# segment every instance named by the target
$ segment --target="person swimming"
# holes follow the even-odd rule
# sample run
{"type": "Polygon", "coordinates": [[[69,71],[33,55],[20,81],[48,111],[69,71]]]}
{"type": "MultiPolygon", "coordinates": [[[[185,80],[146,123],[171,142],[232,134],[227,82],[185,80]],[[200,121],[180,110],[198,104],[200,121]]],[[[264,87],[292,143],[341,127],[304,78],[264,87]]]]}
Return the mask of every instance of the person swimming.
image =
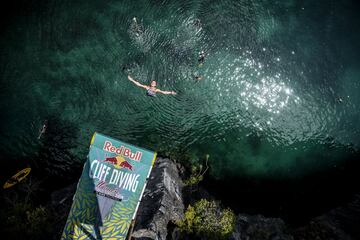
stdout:
{"type": "Polygon", "coordinates": [[[194,79],[194,80],[198,81],[203,80],[203,76],[201,75],[197,72],[196,72],[192,74],[192,76],[194,79]]]}
{"type": "Polygon", "coordinates": [[[192,22],[192,24],[196,27],[201,28],[201,23],[200,19],[194,19],[192,22]]]}
{"type": "Polygon", "coordinates": [[[133,21],[132,27],[134,32],[137,37],[138,37],[142,34],[144,33],[144,27],[143,27],[141,23],[140,25],[137,21],[137,18],[135,17],[132,19],[133,21]]]}
{"type": "Polygon", "coordinates": [[[41,130],[39,130],[39,134],[38,138],[39,140],[44,133],[45,133],[47,128],[48,122],[46,119],[44,122],[41,130]]]}
{"type": "Polygon", "coordinates": [[[336,100],[337,102],[342,103],[343,101],[344,100],[340,97],[337,97],[336,100]]]}
{"type": "Polygon", "coordinates": [[[205,53],[206,52],[202,51],[200,52],[199,53],[199,59],[198,57],[199,66],[202,66],[205,60],[205,53]]]}
{"type": "Polygon", "coordinates": [[[173,95],[178,94],[174,91],[164,91],[157,88],[156,89],[157,83],[155,80],[152,80],[150,86],[146,85],[144,85],[135,80],[129,75],[128,74],[128,79],[132,82],[137,86],[143,88],[147,90],[146,92],[147,96],[155,97],[156,95],[156,93],[168,94],[172,94],[173,95]]]}

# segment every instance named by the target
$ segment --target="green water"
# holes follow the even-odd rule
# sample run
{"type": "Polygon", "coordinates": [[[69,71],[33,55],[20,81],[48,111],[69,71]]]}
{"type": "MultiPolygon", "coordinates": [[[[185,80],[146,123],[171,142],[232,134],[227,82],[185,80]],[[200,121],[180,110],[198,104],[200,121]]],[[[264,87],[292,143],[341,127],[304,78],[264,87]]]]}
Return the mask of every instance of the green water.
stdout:
{"type": "Polygon", "coordinates": [[[217,1],[61,1],[34,1],[15,8],[14,14],[3,29],[0,41],[1,52],[0,133],[2,173],[25,164],[57,176],[66,176],[73,166],[79,166],[85,159],[91,135],[96,131],[141,146],[169,154],[180,153],[203,159],[206,153],[210,155],[211,176],[220,179],[229,176],[245,176],[253,178],[301,177],[321,170],[336,169],[344,160],[357,158],[360,141],[359,123],[360,91],[360,43],[358,5],[351,1],[217,1]],[[176,96],[147,97],[144,91],[127,80],[127,72],[146,85],[152,79],[157,79],[159,89],[178,91],[176,96]],[[49,122],[48,130],[39,142],[37,138],[39,129],[46,118],[49,122]],[[207,53],[205,64],[199,68],[196,56],[201,49],[207,53]],[[196,83],[192,74],[201,74],[205,79],[196,83]],[[142,29],[138,35],[135,31],[136,27],[142,29]],[[132,19],[137,16],[137,26],[132,19]]]}

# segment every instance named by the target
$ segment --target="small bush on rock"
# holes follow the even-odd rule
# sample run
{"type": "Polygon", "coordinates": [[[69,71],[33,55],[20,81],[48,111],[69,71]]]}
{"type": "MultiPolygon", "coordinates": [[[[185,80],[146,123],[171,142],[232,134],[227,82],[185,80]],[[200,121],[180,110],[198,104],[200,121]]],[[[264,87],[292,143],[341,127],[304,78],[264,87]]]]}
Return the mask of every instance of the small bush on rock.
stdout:
{"type": "Polygon", "coordinates": [[[214,201],[207,201],[206,199],[202,199],[196,203],[192,207],[190,204],[186,211],[184,220],[178,223],[180,230],[188,233],[203,237],[207,239],[224,239],[228,237],[233,231],[235,226],[235,215],[230,209],[226,209],[222,210],[218,204],[214,201]]]}
{"type": "Polygon", "coordinates": [[[206,165],[205,169],[204,169],[202,164],[198,164],[198,163],[192,165],[191,168],[191,172],[190,177],[186,180],[184,181],[185,185],[190,186],[190,187],[198,184],[202,181],[204,176],[208,169],[208,162],[209,156],[207,153],[206,158],[206,165]]]}

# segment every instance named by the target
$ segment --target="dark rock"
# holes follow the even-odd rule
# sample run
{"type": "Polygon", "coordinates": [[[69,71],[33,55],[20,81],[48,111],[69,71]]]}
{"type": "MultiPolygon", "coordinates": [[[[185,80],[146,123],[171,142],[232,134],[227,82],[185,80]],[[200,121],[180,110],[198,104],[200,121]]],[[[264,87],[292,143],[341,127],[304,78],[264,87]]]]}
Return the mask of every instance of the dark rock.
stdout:
{"type": "Polygon", "coordinates": [[[313,219],[307,224],[305,226],[290,230],[286,226],[283,220],[276,218],[266,218],[260,215],[252,216],[242,214],[238,215],[237,222],[235,230],[230,239],[243,240],[261,240],[259,239],[269,240],[347,240],[360,239],[360,232],[359,228],[360,216],[360,195],[356,195],[353,201],[346,205],[332,210],[320,216],[313,219]]]}
{"type": "Polygon", "coordinates": [[[294,238],[287,233],[286,225],[285,225],[284,221],[278,218],[266,218],[260,215],[251,216],[249,215],[241,214],[238,215],[235,230],[230,238],[232,240],[293,240],[294,238]]]}
{"type": "Polygon", "coordinates": [[[134,231],[132,235],[133,239],[144,240],[157,239],[162,240],[166,240],[168,232],[168,227],[169,223],[175,223],[178,221],[182,220],[184,212],[184,207],[182,193],[182,189],[184,185],[179,175],[178,165],[169,159],[163,158],[157,158],[146,188],[144,194],[142,201],[140,204],[136,219],[134,231]]]}
{"type": "Polygon", "coordinates": [[[64,188],[56,191],[51,194],[51,202],[49,203],[50,209],[54,210],[54,217],[56,222],[55,227],[53,230],[53,235],[51,239],[60,239],[66,220],[72,204],[73,197],[76,191],[77,187],[77,182],[76,182],[64,188]]]}
{"type": "Polygon", "coordinates": [[[69,205],[65,203],[70,203],[70,206],[71,205],[73,197],[76,191],[77,187],[77,182],[74,183],[68,186],[67,187],[54,192],[51,195],[51,203],[54,207],[64,205],[69,205]]]}
{"type": "Polygon", "coordinates": [[[346,205],[332,210],[331,211],[316,218],[315,218],[309,223],[303,227],[296,229],[293,234],[296,239],[302,240],[309,239],[328,240],[339,239],[343,240],[360,239],[360,228],[359,230],[360,222],[360,195],[356,195],[352,201],[346,205]]]}

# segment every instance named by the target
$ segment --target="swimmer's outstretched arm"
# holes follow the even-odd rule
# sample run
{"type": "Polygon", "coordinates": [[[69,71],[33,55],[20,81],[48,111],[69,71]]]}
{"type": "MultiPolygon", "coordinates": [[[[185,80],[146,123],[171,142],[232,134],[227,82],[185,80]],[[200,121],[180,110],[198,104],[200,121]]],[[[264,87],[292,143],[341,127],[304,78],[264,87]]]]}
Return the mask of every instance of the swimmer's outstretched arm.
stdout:
{"type": "Polygon", "coordinates": [[[158,89],[155,91],[163,94],[170,94],[175,95],[178,94],[174,91],[163,91],[159,89],[158,89]]]}
{"type": "Polygon", "coordinates": [[[145,85],[144,85],[135,80],[129,75],[128,74],[128,79],[136,85],[143,88],[147,89],[150,87],[145,85]]]}

